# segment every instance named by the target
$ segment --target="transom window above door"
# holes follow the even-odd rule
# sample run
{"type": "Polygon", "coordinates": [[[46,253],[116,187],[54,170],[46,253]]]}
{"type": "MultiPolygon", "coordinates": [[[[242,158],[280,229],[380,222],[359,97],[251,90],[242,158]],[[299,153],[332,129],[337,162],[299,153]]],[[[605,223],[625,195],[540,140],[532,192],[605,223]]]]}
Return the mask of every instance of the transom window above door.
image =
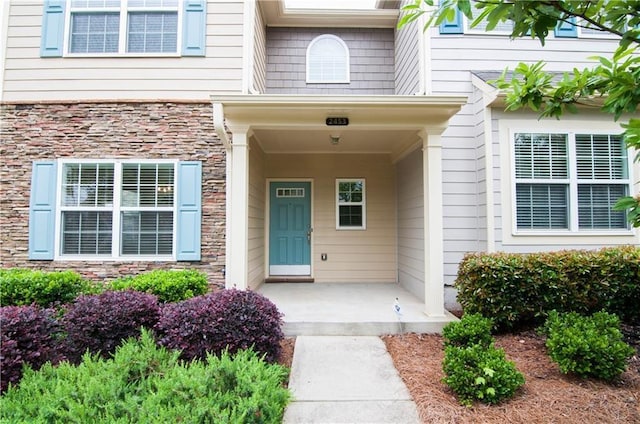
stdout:
{"type": "Polygon", "coordinates": [[[342,39],[334,35],[328,34],[324,34],[319,36],[312,40],[307,49],[307,83],[350,83],[350,68],[349,49],[342,39]]]}

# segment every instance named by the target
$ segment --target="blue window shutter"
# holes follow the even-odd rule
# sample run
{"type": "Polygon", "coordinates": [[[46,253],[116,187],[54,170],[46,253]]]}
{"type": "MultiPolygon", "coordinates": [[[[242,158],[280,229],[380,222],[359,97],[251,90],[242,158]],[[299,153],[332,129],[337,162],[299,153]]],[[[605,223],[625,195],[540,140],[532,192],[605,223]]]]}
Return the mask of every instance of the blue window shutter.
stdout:
{"type": "Polygon", "coordinates": [[[441,34],[463,34],[464,32],[463,17],[462,13],[458,10],[456,10],[455,17],[453,21],[447,20],[443,21],[440,25],[439,29],[441,34]]]}
{"type": "Polygon", "coordinates": [[[182,56],[205,56],[206,28],[206,0],[185,0],[183,14],[183,31],[182,56]]]}
{"type": "Polygon", "coordinates": [[[36,260],[53,260],[54,256],[55,224],[55,217],[56,213],[55,206],[56,192],[57,186],[56,182],[57,174],[55,161],[37,161],[33,163],[31,189],[29,217],[29,259],[36,260]]]}
{"type": "Polygon", "coordinates": [[[202,167],[201,162],[179,162],[177,176],[177,227],[176,231],[177,249],[176,259],[180,261],[199,261],[201,257],[201,217],[202,167]]]}
{"type": "Polygon", "coordinates": [[[561,21],[559,22],[554,31],[555,37],[562,38],[577,38],[578,35],[576,23],[576,17],[570,17],[569,22],[561,21]]]}
{"type": "Polygon", "coordinates": [[[62,57],[63,53],[65,18],[65,0],[46,0],[44,3],[41,39],[41,57],[62,57]]]}

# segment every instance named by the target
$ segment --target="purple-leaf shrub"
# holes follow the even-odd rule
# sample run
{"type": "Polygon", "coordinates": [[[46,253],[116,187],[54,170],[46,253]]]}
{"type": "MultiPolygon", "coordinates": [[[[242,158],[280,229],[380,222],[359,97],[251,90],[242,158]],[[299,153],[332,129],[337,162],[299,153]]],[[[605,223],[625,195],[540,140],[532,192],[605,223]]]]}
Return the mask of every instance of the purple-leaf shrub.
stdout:
{"type": "Polygon", "coordinates": [[[133,291],[107,291],[98,295],[80,296],[68,307],[62,321],[67,334],[68,353],[69,359],[73,362],[78,362],[87,350],[92,354],[99,353],[104,357],[109,357],[125,339],[140,337],[141,327],[152,328],[157,323],[160,313],[160,309],[157,297],[151,294],[133,291]]]}
{"type": "Polygon", "coordinates": [[[63,359],[61,352],[61,326],[55,318],[55,311],[51,309],[45,309],[35,305],[29,306],[8,306],[0,308],[0,391],[4,392],[10,383],[15,385],[21,380],[23,364],[27,364],[32,368],[36,370],[48,361],[56,363],[63,359]]]}
{"type": "Polygon", "coordinates": [[[186,360],[206,357],[207,352],[217,355],[226,350],[233,354],[239,350],[252,347],[254,351],[265,356],[266,361],[275,362],[280,352],[280,343],[284,336],[281,328],[282,316],[275,305],[265,297],[255,292],[230,289],[190,299],[179,303],[163,305],[160,319],[155,329],[158,342],[168,348],[181,350],[181,357],[186,360]]]}

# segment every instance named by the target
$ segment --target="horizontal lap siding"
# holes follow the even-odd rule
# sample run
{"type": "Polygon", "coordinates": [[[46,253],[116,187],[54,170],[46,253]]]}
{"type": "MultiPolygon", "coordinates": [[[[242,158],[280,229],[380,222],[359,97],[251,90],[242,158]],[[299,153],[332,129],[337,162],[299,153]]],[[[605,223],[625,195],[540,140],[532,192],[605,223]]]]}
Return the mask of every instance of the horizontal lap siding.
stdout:
{"type": "Polygon", "coordinates": [[[387,155],[339,155],[323,154],[317,155],[269,154],[265,156],[266,178],[279,179],[313,179],[313,252],[312,265],[316,282],[395,282],[397,265],[396,258],[396,229],[395,176],[393,167],[387,155]],[[335,188],[336,178],[366,178],[366,230],[336,230],[335,188]],[[320,257],[322,253],[327,253],[328,261],[321,261],[320,257]]]}
{"type": "Polygon", "coordinates": [[[265,251],[265,210],[266,198],[264,154],[260,148],[255,142],[251,142],[250,150],[249,183],[249,190],[248,213],[249,222],[248,235],[248,283],[250,288],[255,289],[264,279],[265,251]]]}
{"type": "MultiPolygon", "coordinates": [[[[509,41],[508,36],[472,35],[439,35],[436,27],[431,34],[431,55],[430,60],[433,94],[449,93],[469,96],[469,104],[451,119],[449,128],[443,133],[443,184],[445,261],[444,268],[445,283],[449,284],[455,279],[458,264],[466,252],[486,250],[486,182],[487,174],[484,168],[484,143],[482,105],[473,103],[481,101],[473,91],[471,80],[471,71],[500,71],[508,66],[512,69],[521,61],[529,62],[543,60],[547,62],[547,69],[551,71],[570,70],[574,67],[583,67],[593,63],[586,58],[600,53],[604,55],[613,50],[616,41],[592,39],[569,40],[549,38],[543,49],[538,41],[527,39],[509,41]]],[[[501,233],[500,204],[500,179],[499,170],[494,169],[489,177],[494,178],[495,210],[498,241],[501,233]]],[[[493,165],[499,168],[499,146],[497,142],[497,132],[494,132],[493,165]]],[[[499,242],[497,248],[502,248],[499,242]]]]}
{"type": "Polygon", "coordinates": [[[399,282],[402,286],[421,299],[424,299],[424,279],[425,275],[424,262],[424,217],[423,168],[422,150],[418,149],[405,158],[396,165],[397,175],[398,229],[398,274],[399,282]]]}
{"type": "Polygon", "coordinates": [[[240,92],[242,83],[243,1],[208,1],[207,9],[206,57],[178,57],[166,58],[142,57],[40,58],[40,35],[42,19],[42,2],[27,0],[14,0],[9,9],[9,24],[6,51],[6,64],[3,99],[9,101],[124,99],[186,99],[207,101],[210,95],[219,92],[240,92]]]}
{"type": "Polygon", "coordinates": [[[410,95],[420,92],[420,54],[419,50],[421,46],[419,40],[421,36],[421,29],[415,21],[396,31],[395,50],[396,73],[395,78],[396,94],[403,95],[410,95]]]}
{"type": "Polygon", "coordinates": [[[333,28],[268,28],[266,36],[266,92],[270,94],[394,94],[394,33],[392,29],[355,29],[333,28]],[[349,48],[350,58],[350,83],[338,84],[306,84],[306,51],[309,44],[316,36],[330,34],[340,37],[349,48]]]}

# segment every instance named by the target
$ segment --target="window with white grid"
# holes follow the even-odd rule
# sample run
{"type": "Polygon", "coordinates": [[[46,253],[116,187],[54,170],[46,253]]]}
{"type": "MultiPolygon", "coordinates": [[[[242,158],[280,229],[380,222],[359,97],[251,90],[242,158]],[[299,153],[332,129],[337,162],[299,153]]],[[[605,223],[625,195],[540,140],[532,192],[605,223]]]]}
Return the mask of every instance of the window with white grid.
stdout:
{"type": "Polygon", "coordinates": [[[307,51],[307,83],[347,83],[350,81],[349,58],[349,49],[342,39],[334,35],[327,34],[316,37],[309,45],[307,51]]]}
{"type": "Polygon", "coordinates": [[[567,230],[571,231],[617,229],[628,229],[625,212],[612,210],[613,206],[619,198],[628,194],[630,189],[629,158],[621,136],[609,134],[547,133],[518,132],[514,134],[513,145],[516,226],[517,230],[567,230]]]}
{"type": "Polygon", "coordinates": [[[69,53],[78,54],[123,53],[178,53],[178,34],[179,0],[70,0],[69,53]]]}
{"type": "Polygon", "coordinates": [[[173,253],[175,202],[175,162],[156,163],[106,162],[65,162],[62,167],[61,189],[60,250],[62,256],[76,255],[89,256],[99,255],[120,257],[161,256],[170,257],[173,253]]]}
{"type": "Polygon", "coordinates": [[[338,179],[336,182],[336,215],[336,229],[366,229],[366,204],[365,179],[338,179]]]}

